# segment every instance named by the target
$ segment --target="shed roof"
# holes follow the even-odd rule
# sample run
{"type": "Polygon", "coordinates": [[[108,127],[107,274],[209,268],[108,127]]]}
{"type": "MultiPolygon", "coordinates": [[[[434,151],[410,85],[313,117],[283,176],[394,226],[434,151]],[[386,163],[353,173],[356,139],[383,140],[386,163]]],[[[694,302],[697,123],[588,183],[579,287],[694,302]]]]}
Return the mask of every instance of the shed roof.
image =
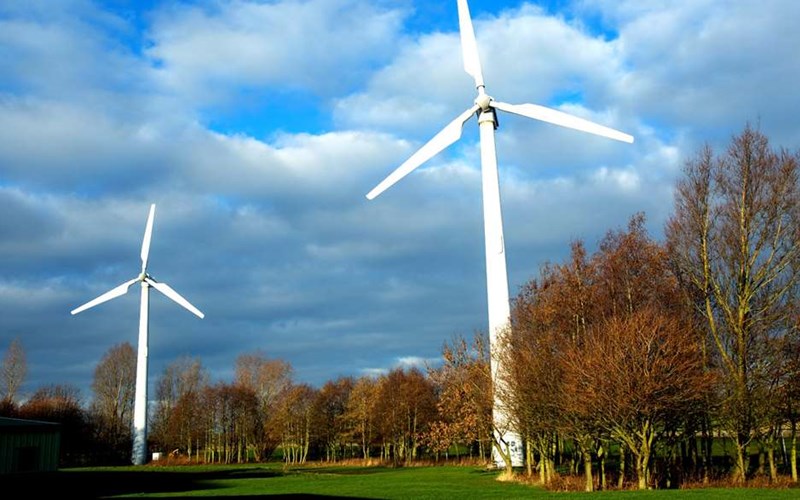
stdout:
{"type": "Polygon", "coordinates": [[[23,419],[4,417],[0,417],[0,432],[5,431],[24,431],[28,430],[49,431],[56,431],[60,425],[59,423],[34,420],[23,419]]]}

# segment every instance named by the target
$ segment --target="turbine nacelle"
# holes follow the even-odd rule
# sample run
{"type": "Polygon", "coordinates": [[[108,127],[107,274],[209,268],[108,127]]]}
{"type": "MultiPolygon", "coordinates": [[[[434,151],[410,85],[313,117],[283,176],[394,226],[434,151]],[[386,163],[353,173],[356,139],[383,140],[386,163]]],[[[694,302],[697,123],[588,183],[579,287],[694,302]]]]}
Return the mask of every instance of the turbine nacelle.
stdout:
{"type": "Polygon", "coordinates": [[[484,88],[480,86],[478,95],[475,100],[474,104],[479,107],[481,111],[487,111],[490,109],[490,105],[493,100],[492,97],[485,93],[484,88]]]}

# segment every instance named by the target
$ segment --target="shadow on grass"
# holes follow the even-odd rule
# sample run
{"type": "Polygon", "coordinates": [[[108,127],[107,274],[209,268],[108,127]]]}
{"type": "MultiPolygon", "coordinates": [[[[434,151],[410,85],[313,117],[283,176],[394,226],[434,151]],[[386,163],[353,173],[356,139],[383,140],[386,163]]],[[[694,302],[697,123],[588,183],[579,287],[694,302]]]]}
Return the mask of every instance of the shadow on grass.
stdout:
{"type": "MultiPolygon", "coordinates": [[[[265,479],[284,476],[282,472],[273,470],[248,468],[195,472],[177,472],[157,470],[101,470],[72,470],[42,473],[32,473],[10,474],[0,476],[4,492],[18,491],[17,496],[2,496],[6,498],[67,498],[96,499],[130,495],[134,496],[141,495],[169,494],[169,498],[198,498],[190,493],[199,490],[204,491],[203,498],[217,498],[212,494],[206,494],[211,490],[224,487],[215,485],[215,481],[245,479],[265,479]],[[183,497],[181,493],[188,494],[183,497]]],[[[267,498],[287,498],[352,499],[361,497],[349,497],[300,493],[294,494],[275,494],[265,493],[238,495],[229,492],[221,493],[219,497],[244,499],[267,498]]]]}
{"type": "Polygon", "coordinates": [[[332,475],[350,475],[354,476],[365,475],[370,475],[389,472],[390,471],[395,472],[401,469],[379,466],[366,467],[350,466],[336,466],[302,467],[294,466],[286,471],[287,475],[294,473],[307,474],[332,475]]]}

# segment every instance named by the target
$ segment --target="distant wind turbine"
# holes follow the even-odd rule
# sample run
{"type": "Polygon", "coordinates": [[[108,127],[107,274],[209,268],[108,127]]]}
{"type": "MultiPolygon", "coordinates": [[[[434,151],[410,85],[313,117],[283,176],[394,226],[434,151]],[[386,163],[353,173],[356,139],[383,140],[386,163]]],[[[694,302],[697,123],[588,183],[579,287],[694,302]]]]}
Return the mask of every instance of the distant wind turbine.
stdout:
{"type": "Polygon", "coordinates": [[[197,316],[203,318],[204,314],[186,300],[166,283],[158,282],[147,273],[147,265],[153,226],[155,204],[151,204],[141,250],[142,265],[140,275],[116,287],[79,307],[72,310],[70,314],[75,315],[87,309],[125,294],[132,285],[137,282],[141,282],[141,295],[137,368],[135,399],[134,413],[132,463],[136,465],[142,465],[146,462],[147,440],[147,399],[148,369],[149,289],[153,287],[197,316]]]}
{"type": "MultiPolygon", "coordinates": [[[[557,110],[534,104],[524,104],[514,105],[496,101],[486,93],[473,27],[466,0],[457,0],[464,70],[474,79],[477,95],[474,105],[453,120],[366,195],[370,201],[418,167],[458,140],[464,123],[477,113],[480,135],[483,204],[490,346],[491,353],[491,372],[495,395],[493,413],[495,437],[505,453],[512,457],[512,466],[523,466],[521,437],[514,428],[498,396],[498,378],[499,362],[497,348],[498,336],[510,327],[510,310],[507,273],[505,256],[495,141],[495,130],[497,126],[496,111],[499,110],[628,143],[633,143],[633,136],[557,110]]],[[[505,467],[505,462],[497,449],[493,448],[493,458],[498,467],[505,467]]]]}

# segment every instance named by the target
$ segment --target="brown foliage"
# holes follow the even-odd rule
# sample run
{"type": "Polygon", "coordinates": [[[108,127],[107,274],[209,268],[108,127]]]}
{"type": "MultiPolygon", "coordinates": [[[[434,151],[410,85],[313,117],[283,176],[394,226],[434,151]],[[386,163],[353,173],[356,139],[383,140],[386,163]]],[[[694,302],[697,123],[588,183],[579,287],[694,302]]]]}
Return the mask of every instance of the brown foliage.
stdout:
{"type": "Polygon", "coordinates": [[[263,430],[258,411],[258,400],[256,394],[250,389],[240,385],[219,383],[204,389],[202,396],[202,403],[205,410],[204,414],[206,421],[206,450],[211,453],[208,461],[223,463],[241,463],[249,461],[247,452],[252,448],[252,443],[260,441],[260,434],[263,430]]]}
{"type": "Polygon", "coordinates": [[[589,257],[582,242],[573,242],[571,256],[565,264],[544,266],[539,279],[530,281],[515,300],[512,316],[512,330],[505,340],[509,358],[505,363],[511,393],[506,397],[529,441],[538,454],[541,482],[552,481],[553,435],[570,436],[585,456],[585,489],[591,489],[591,463],[587,460],[598,439],[628,440],[645,459],[645,467],[654,442],[665,432],[683,425],[703,398],[705,384],[709,381],[703,372],[703,359],[698,348],[698,337],[692,327],[664,248],[648,237],[643,214],[636,214],[630,220],[626,230],[609,231],[600,243],[597,252],[589,257]],[[637,432],[643,439],[633,439],[637,432]]]}
{"type": "Polygon", "coordinates": [[[151,423],[152,437],[160,450],[170,450],[179,449],[190,456],[198,447],[201,440],[205,441],[205,422],[203,409],[203,395],[208,385],[208,374],[199,360],[186,357],[181,357],[165,367],[163,372],[156,385],[156,409],[151,423]]]}
{"type": "Polygon", "coordinates": [[[317,392],[312,409],[312,425],[315,431],[315,437],[320,448],[324,450],[326,460],[335,461],[343,457],[350,432],[349,423],[345,416],[347,409],[347,404],[355,383],[354,379],[350,377],[342,377],[326,382],[317,392]]]}
{"type": "Polygon", "coordinates": [[[346,404],[345,418],[353,440],[360,444],[362,457],[367,460],[370,456],[370,451],[375,433],[375,408],[377,404],[379,385],[375,379],[368,377],[361,377],[355,381],[346,404]]]}
{"type": "Polygon", "coordinates": [[[648,307],[624,318],[611,318],[603,328],[598,328],[588,335],[583,346],[574,346],[564,354],[565,380],[563,396],[564,411],[580,416],[582,420],[591,422],[605,434],[624,443],[637,459],[641,484],[646,484],[650,458],[655,442],[667,432],[680,430],[686,421],[701,410],[711,380],[703,368],[702,358],[687,328],[680,320],[648,307]]]}
{"type": "Polygon", "coordinates": [[[439,420],[430,430],[429,441],[434,449],[440,452],[446,452],[450,445],[458,443],[469,446],[479,442],[479,449],[489,449],[492,430],[492,387],[490,374],[488,336],[477,331],[470,342],[462,336],[454,336],[450,342],[445,342],[442,349],[443,364],[437,368],[429,368],[428,375],[435,385],[437,393],[437,405],[439,420]]]}
{"type": "Polygon", "coordinates": [[[292,381],[292,366],[287,362],[280,359],[269,359],[263,353],[258,352],[240,355],[236,360],[235,371],[235,384],[248,389],[256,395],[258,404],[257,411],[259,419],[264,427],[261,432],[253,434],[262,441],[253,443],[259,457],[263,456],[269,457],[281,441],[283,432],[281,418],[286,415],[286,405],[284,400],[293,388],[292,381]]]}
{"type": "Polygon", "coordinates": [[[431,423],[435,420],[437,412],[434,385],[421,371],[415,368],[408,369],[396,368],[381,378],[376,406],[377,422],[377,430],[385,447],[384,454],[390,454],[394,461],[410,462],[416,458],[417,452],[431,423]]]}
{"type": "Polygon", "coordinates": [[[312,412],[317,393],[312,387],[306,384],[299,384],[288,387],[283,393],[277,404],[276,411],[267,424],[269,437],[276,438],[283,448],[284,461],[288,463],[304,463],[308,457],[312,430],[312,412]]]}
{"type": "Polygon", "coordinates": [[[87,452],[93,448],[93,442],[86,414],[82,406],[79,389],[75,386],[62,384],[43,387],[37,390],[18,410],[17,417],[27,419],[59,423],[61,435],[60,448],[60,465],[65,466],[83,465],[87,459],[87,452]]]}

